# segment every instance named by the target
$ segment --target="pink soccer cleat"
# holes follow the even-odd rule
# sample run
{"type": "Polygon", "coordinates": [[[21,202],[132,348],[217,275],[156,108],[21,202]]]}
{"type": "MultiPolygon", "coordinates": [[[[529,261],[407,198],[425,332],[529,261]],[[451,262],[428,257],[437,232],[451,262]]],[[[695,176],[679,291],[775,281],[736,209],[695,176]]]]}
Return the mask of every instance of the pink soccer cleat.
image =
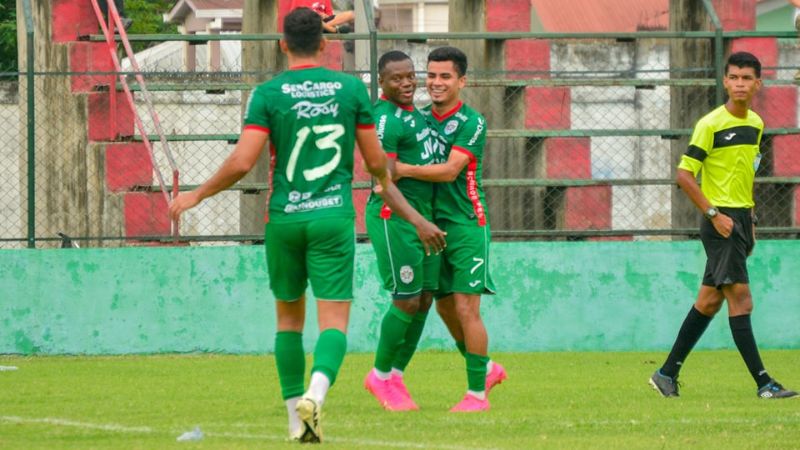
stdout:
{"type": "Polygon", "coordinates": [[[407,408],[407,410],[419,410],[418,405],[413,401],[407,388],[404,383],[402,376],[394,374],[391,375],[390,381],[390,385],[400,394],[401,394],[404,400],[404,404],[407,408]]]}
{"type": "Polygon", "coordinates": [[[496,362],[493,362],[491,372],[487,373],[485,383],[486,394],[488,395],[493,387],[500,384],[507,379],[507,374],[503,366],[496,362]]]}
{"type": "Polygon", "coordinates": [[[488,399],[481,400],[471,394],[467,393],[461,401],[456,405],[450,409],[450,412],[476,412],[487,411],[491,408],[488,399]]]}
{"type": "Polygon", "coordinates": [[[370,370],[365,379],[364,386],[378,401],[384,409],[391,411],[407,411],[412,409],[410,404],[406,402],[404,397],[401,392],[396,389],[389,380],[382,380],[375,374],[374,370],[370,370]]]}

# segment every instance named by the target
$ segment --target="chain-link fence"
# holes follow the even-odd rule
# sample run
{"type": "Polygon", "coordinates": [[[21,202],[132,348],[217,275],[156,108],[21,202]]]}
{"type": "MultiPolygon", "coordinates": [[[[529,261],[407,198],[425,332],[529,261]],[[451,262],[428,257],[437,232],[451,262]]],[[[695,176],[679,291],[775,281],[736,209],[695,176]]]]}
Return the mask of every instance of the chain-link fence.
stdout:
{"type": "MultiPolygon", "coordinates": [[[[428,102],[424,86],[426,55],[431,48],[449,44],[465,49],[471,60],[464,100],[485,115],[489,124],[483,176],[494,239],[660,239],[695,236],[699,214],[674,184],[675,167],[688,142],[693,123],[717,104],[719,88],[715,80],[720,59],[713,56],[713,33],[689,38],[675,33],[645,32],[621,35],[497,36],[355,34],[332,40],[326,53],[326,64],[358,75],[370,86],[377,62],[368,40],[372,38],[378,54],[397,48],[412,56],[419,74],[418,107],[428,102]],[[676,40],[705,42],[708,57],[693,67],[676,63],[676,40]]],[[[28,111],[27,72],[0,73],[0,119],[5,125],[0,132],[0,169],[7,186],[0,194],[0,247],[55,246],[63,244],[60,232],[84,246],[135,245],[175,241],[175,232],[165,210],[174,183],[167,155],[171,154],[179,172],[179,190],[189,190],[209,178],[233,149],[241,129],[243,105],[251,88],[274,75],[281,64],[247,62],[239,36],[225,36],[209,42],[167,41],[136,55],[150,96],[133,77],[129,60],[121,61],[135,102],[133,111],[114,68],[93,66],[91,52],[108,51],[100,46],[88,47],[89,56],[72,53],[65,57],[89,60],[83,72],[63,62],[63,70],[37,70],[33,76],[34,111],[28,111]],[[156,134],[154,118],[146,112],[149,97],[165,135],[163,140],[156,134]],[[195,60],[188,71],[187,53],[195,60]],[[34,147],[27,146],[33,131],[34,147]]],[[[795,238],[800,231],[800,171],[797,72],[798,49],[795,41],[764,36],[776,43],[775,59],[766,58],[763,88],[752,106],[767,123],[754,193],[763,234],[777,238],[795,238]]],[[[185,213],[177,232],[179,241],[257,241],[263,238],[263,216],[268,187],[268,162],[265,156],[255,170],[238,184],[185,213]]],[[[353,187],[360,216],[369,190],[369,179],[358,168],[353,187]]],[[[726,33],[726,52],[735,46],[734,34],[726,33]]],[[[275,50],[275,40],[263,40],[257,44],[275,50]]]]}

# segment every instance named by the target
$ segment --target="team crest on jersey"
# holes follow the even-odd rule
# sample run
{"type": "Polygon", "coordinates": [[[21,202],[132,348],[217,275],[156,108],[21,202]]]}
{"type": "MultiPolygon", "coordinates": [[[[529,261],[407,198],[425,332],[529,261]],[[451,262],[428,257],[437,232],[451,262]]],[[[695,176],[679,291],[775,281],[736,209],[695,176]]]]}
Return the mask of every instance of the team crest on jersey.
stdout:
{"type": "Polygon", "coordinates": [[[413,269],[409,266],[405,265],[400,268],[400,278],[403,283],[408,284],[412,282],[414,278],[414,273],[413,269]]]}
{"type": "Polygon", "coordinates": [[[456,130],[458,126],[458,121],[456,120],[452,120],[447,123],[445,127],[444,132],[446,135],[449,135],[456,131],[456,130]]]}

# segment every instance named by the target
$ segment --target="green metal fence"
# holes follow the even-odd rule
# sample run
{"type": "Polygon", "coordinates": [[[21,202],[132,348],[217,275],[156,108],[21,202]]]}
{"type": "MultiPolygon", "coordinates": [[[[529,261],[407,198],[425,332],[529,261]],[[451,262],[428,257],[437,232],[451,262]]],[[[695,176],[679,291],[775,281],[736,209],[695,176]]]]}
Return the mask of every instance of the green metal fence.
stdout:
{"type": "MultiPolygon", "coordinates": [[[[679,156],[685,151],[693,122],[725,99],[721,85],[724,57],[733,41],[740,38],[777,38],[778,62],[764,67],[765,86],[754,105],[767,124],[761,150],[765,156],[757,174],[755,194],[762,236],[794,239],[800,232],[800,167],[797,86],[794,80],[799,54],[795,33],[723,32],[707,0],[712,31],[644,31],[632,33],[392,33],[375,30],[371,20],[368,32],[331,37],[335,63],[364,80],[375,99],[377,55],[394,48],[411,54],[419,74],[418,105],[427,103],[424,81],[425,57],[430,48],[448,44],[463,47],[471,58],[465,100],[486,116],[489,127],[484,168],[484,181],[494,239],[682,239],[696,234],[698,214],[672,182],[679,156]],[[710,56],[703,65],[680,67],[670,62],[676,41],[704,42],[710,56]],[[516,62],[512,50],[521,48],[541,52],[516,62]]],[[[83,245],[98,246],[173,241],[169,232],[131,231],[129,221],[137,222],[136,215],[166,215],[159,206],[132,208],[128,199],[162,189],[153,182],[131,185],[122,192],[108,192],[109,171],[136,171],[140,167],[108,167],[106,145],[135,144],[144,138],[136,131],[108,141],[73,140],[61,129],[49,127],[54,116],[73,114],[62,102],[53,101],[50,89],[70,83],[73,76],[114,77],[111,72],[34,71],[33,23],[27,22],[27,67],[24,72],[0,74],[4,86],[24,85],[24,93],[9,86],[6,106],[16,111],[19,126],[7,127],[0,137],[6,167],[18,168],[7,175],[12,187],[0,194],[0,247],[61,245],[60,231],[83,245]],[[61,159],[52,147],[57,142],[79,142],[84,148],[61,159]]],[[[276,46],[277,34],[226,34],[218,35],[131,35],[129,40],[169,43],[179,50],[148,50],[137,57],[181,174],[179,190],[188,190],[203,182],[234,148],[240,130],[242,109],[249,90],[279,71],[278,65],[246,70],[241,43],[256,42],[276,46]],[[203,67],[202,56],[191,72],[180,65],[183,43],[191,44],[196,54],[207,52],[212,43],[220,44],[220,67],[203,67]]],[[[263,237],[262,217],[268,185],[266,159],[251,177],[186,213],[180,227],[181,241],[260,241],[263,237]]],[[[154,170],[166,170],[157,136],[148,134],[155,147],[154,170]]],[[[370,183],[365,177],[356,178],[354,189],[366,194],[370,183]]],[[[137,104],[143,105],[141,92],[134,81],[137,104]]],[[[102,36],[92,35],[88,41],[104,41],[102,36]]]]}

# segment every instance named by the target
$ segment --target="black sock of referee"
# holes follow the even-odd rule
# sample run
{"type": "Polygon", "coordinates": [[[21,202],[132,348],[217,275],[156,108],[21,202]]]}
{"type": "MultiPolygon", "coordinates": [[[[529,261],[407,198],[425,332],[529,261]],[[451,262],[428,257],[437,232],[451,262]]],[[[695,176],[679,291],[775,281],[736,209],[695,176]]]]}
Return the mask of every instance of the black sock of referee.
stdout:
{"type": "Polygon", "coordinates": [[[764,367],[758,350],[752,330],[750,315],[744,315],[729,317],[729,322],[733,338],[738,350],[742,357],[751,375],[759,388],[767,384],[771,379],[764,367]]]}
{"type": "Polygon", "coordinates": [[[678,335],[670,353],[661,369],[662,374],[673,378],[677,376],[684,361],[706,329],[712,318],[702,314],[693,306],[687,315],[679,331],[678,335]]]}

